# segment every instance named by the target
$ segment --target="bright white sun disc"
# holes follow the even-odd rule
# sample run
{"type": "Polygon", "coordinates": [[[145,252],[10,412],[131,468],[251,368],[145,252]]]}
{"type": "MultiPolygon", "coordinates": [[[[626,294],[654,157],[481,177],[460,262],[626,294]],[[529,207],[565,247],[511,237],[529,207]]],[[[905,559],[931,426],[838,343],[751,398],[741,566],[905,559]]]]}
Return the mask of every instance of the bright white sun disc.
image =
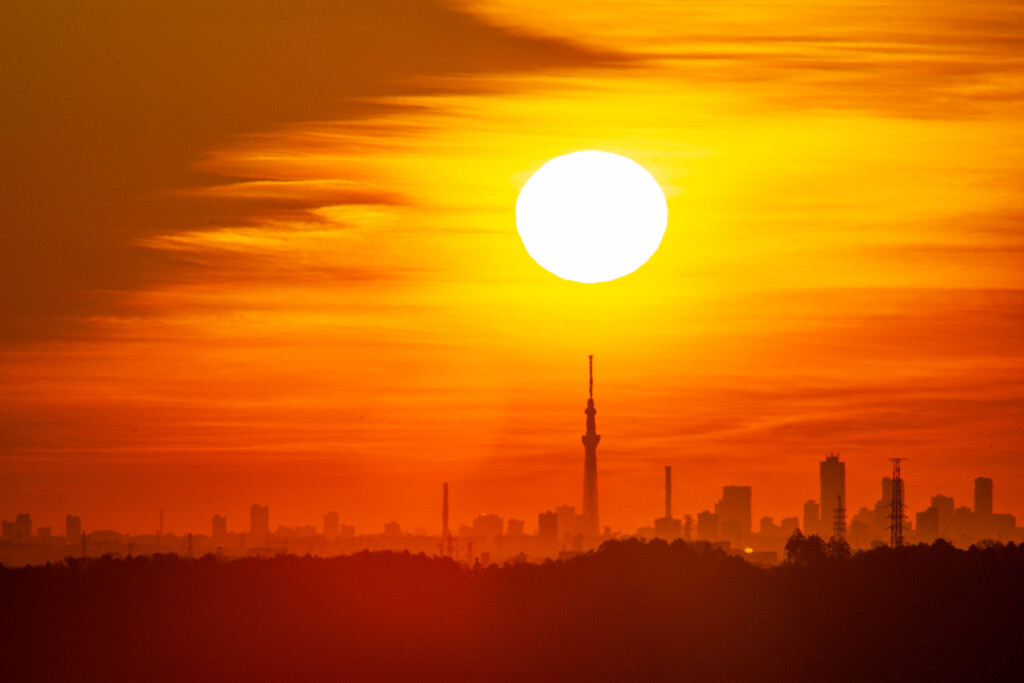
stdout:
{"type": "Polygon", "coordinates": [[[623,156],[599,151],[581,151],[557,157],[549,161],[530,177],[520,192],[516,206],[517,229],[528,253],[539,265],[561,278],[584,283],[604,282],[632,273],[646,262],[659,247],[667,225],[668,210],[664,194],[654,178],[639,164],[623,156]]]}

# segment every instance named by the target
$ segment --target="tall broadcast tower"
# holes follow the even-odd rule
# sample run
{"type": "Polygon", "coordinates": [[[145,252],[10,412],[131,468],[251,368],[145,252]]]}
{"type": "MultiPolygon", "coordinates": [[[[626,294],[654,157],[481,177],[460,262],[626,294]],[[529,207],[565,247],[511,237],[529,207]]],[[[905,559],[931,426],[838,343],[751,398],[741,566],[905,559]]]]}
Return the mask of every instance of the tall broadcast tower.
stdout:
{"type": "Polygon", "coordinates": [[[597,493],[597,472],[596,449],[601,437],[596,432],[595,410],[593,395],[593,355],[589,355],[589,396],[585,413],[587,415],[586,432],[582,437],[582,442],[585,448],[583,510],[583,534],[588,537],[597,537],[599,533],[598,498],[597,493]]]}

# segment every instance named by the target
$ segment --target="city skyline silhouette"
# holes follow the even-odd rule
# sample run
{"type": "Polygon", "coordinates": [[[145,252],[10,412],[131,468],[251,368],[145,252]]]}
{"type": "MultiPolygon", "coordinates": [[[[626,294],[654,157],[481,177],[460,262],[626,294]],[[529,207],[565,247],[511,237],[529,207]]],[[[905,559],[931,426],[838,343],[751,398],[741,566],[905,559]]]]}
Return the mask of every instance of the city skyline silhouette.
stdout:
{"type": "Polygon", "coordinates": [[[826,2],[675,0],[9,0],[0,4],[0,207],[0,615],[0,681],[760,681],[1017,680],[1024,621],[1024,214],[1019,183],[1024,176],[1024,6],[989,0],[826,2]]]}
{"type": "Polygon", "coordinates": [[[1019,247],[1020,118],[1012,92],[1017,25],[1001,7],[983,3],[889,3],[868,17],[858,4],[733,6],[658,2],[632,7],[398,0],[392,5],[321,0],[185,3],[154,0],[131,11],[99,0],[57,1],[57,8],[22,2],[2,10],[8,97],[0,288],[0,520],[31,510],[38,525],[59,527],[68,510],[92,520],[89,526],[149,533],[161,507],[175,529],[203,529],[215,511],[237,521],[257,499],[273,506],[282,524],[304,524],[335,508],[361,529],[399,518],[412,528],[436,529],[434,482],[451,481],[465,509],[523,518],[560,501],[581,507],[576,447],[580,355],[600,358],[600,431],[617,437],[600,445],[600,462],[619,463],[600,484],[601,515],[630,531],[659,516],[660,467],[673,465],[675,494],[691,514],[714,507],[722,485],[755,485],[754,516],[788,517],[818,486],[807,460],[833,450],[850,462],[850,513],[877,498],[878,472],[892,456],[911,458],[910,509],[925,509],[936,492],[966,501],[979,474],[998,480],[1005,511],[1024,518],[1024,472],[1019,429],[1024,376],[1019,247]],[[625,278],[589,285],[562,280],[534,263],[517,232],[515,202],[527,179],[552,158],[587,149],[630,158],[649,172],[665,195],[669,223],[656,254],[625,278]],[[54,12],[65,19],[75,39],[54,29],[54,12]]]}
{"type": "MultiPolygon", "coordinates": [[[[652,535],[651,527],[640,525],[635,530],[626,528],[623,524],[600,526],[598,516],[597,493],[597,446],[602,437],[596,432],[596,412],[594,398],[594,355],[588,355],[589,378],[585,428],[586,432],[582,438],[584,449],[583,480],[583,494],[581,510],[578,522],[569,523],[572,537],[581,531],[589,539],[635,536],[648,537],[652,535]]],[[[782,526],[790,531],[794,530],[792,520],[799,517],[800,527],[806,533],[827,539],[836,535],[831,528],[835,522],[835,513],[838,505],[847,505],[850,500],[846,495],[846,462],[841,462],[839,454],[829,452],[820,464],[819,481],[819,498],[803,504],[798,514],[781,516],[768,514],[759,515],[765,530],[771,535],[772,529],[779,525],[774,523],[774,519],[779,518],[785,522],[782,526]]],[[[948,531],[954,526],[953,517],[952,498],[939,493],[928,498],[928,507],[924,509],[925,521],[928,531],[922,538],[942,538],[953,543],[970,545],[972,541],[979,541],[985,539],[999,541],[1021,540],[1016,524],[1016,517],[1009,513],[1001,514],[998,522],[993,521],[991,505],[991,479],[985,478],[988,482],[987,509],[986,517],[991,517],[992,529],[989,536],[977,536],[978,531],[972,522],[965,521],[967,512],[958,512],[962,519],[955,523],[957,531],[948,531]],[[946,536],[940,536],[938,530],[937,511],[939,505],[943,507],[942,518],[942,526],[946,530],[946,536]]],[[[879,526],[879,510],[881,504],[889,505],[892,493],[892,477],[882,477],[882,498],[875,502],[871,508],[865,507],[849,511],[852,535],[858,543],[864,535],[872,535],[879,526]]],[[[741,544],[740,534],[735,528],[720,534],[717,528],[718,521],[713,521],[709,515],[716,514],[718,507],[725,499],[715,502],[716,513],[707,509],[699,512],[690,506],[688,513],[697,521],[695,526],[701,539],[718,541],[720,536],[724,539],[730,539],[734,545],[741,544]],[[701,515],[709,529],[715,526],[716,531],[708,530],[701,533],[701,515]]],[[[739,518],[745,519],[741,523],[744,535],[750,535],[753,526],[751,485],[739,486],[735,484],[723,484],[729,495],[746,499],[738,503],[743,510],[736,512],[727,512],[728,519],[725,523],[735,525],[739,518]]],[[[31,533],[15,529],[15,524],[25,524],[25,521],[4,521],[5,529],[3,540],[8,542],[23,537],[27,539],[32,537],[31,533]]],[[[417,536],[429,535],[422,524],[415,523],[406,527],[408,533],[410,527],[415,528],[417,536]]],[[[226,525],[226,520],[221,511],[214,514],[214,525],[226,525]]],[[[513,520],[522,521],[511,515],[524,514],[517,510],[502,513],[513,520]]],[[[798,506],[791,503],[784,512],[798,513],[798,506]]],[[[975,479],[974,499],[977,507],[979,479],[975,479]]],[[[478,511],[480,515],[496,515],[494,510],[478,511]]],[[[162,533],[164,508],[160,508],[160,528],[162,533]]],[[[580,501],[574,502],[562,503],[562,507],[579,505],[580,501]]],[[[266,528],[261,528],[258,532],[265,537],[270,531],[266,528]]],[[[906,507],[905,492],[901,492],[902,505],[906,507]]],[[[671,482],[667,480],[668,491],[667,496],[671,496],[671,482]]],[[[358,514],[358,510],[348,510],[350,517],[358,514]]],[[[308,519],[306,523],[286,525],[308,527],[308,519]]],[[[183,533],[200,532],[198,528],[183,531],[183,533]]],[[[52,524],[41,525],[52,533],[52,524]]],[[[24,518],[27,513],[19,512],[16,517],[24,518]]],[[[845,525],[847,511],[845,506],[843,512],[845,525]]],[[[145,535],[136,530],[134,536],[145,535]]],[[[387,523],[396,523],[394,519],[389,518],[387,523]]],[[[420,519],[429,515],[421,512],[420,519]]],[[[337,510],[328,514],[339,515],[337,510]]],[[[567,523],[563,518],[562,522],[563,528],[567,523]]],[[[255,533],[251,524],[249,532],[255,533]]],[[[869,541],[879,541],[872,536],[869,541]]],[[[443,539],[443,528],[439,533],[443,539]]],[[[727,502],[725,507],[729,510],[730,506],[727,502]]],[[[53,514],[51,505],[49,516],[53,514]]],[[[236,529],[236,533],[245,533],[236,529]]],[[[346,527],[354,526],[348,523],[346,527]]]]}
{"type": "MultiPolygon", "coordinates": [[[[145,534],[125,535],[111,529],[83,531],[81,516],[66,514],[64,537],[54,534],[52,527],[41,527],[33,533],[31,514],[22,512],[12,521],[4,520],[0,540],[0,565],[60,561],[65,555],[87,557],[92,539],[92,555],[174,552],[192,557],[213,552],[219,557],[271,556],[287,552],[327,556],[380,549],[432,552],[469,564],[570,557],[596,548],[605,541],[623,538],[674,540],[684,538],[682,520],[673,518],[671,466],[665,466],[664,516],[629,533],[598,524],[596,448],[602,437],[596,433],[593,356],[589,354],[582,482],[582,507],[579,513],[571,502],[537,513],[535,532],[528,534],[525,520],[492,513],[478,513],[452,531],[448,482],[442,483],[441,530],[437,535],[417,528],[412,534],[394,518],[383,525],[383,532],[358,533],[336,510],[325,512],[320,530],[314,525],[279,526],[272,531],[269,505],[254,503],[250,508],[248,531],[228,530],[228,519],[220,513],[213,514],[211,534],[192,530],[164,537],[164,510],[160,509],[160,526],[153,539],[145,534]]],[[[752,512],[753,486],[725,485],[715,508],[683,515],[697,523],[689,529],[695,540],[713,543],[723,550],[760,564],[775,565],[781,560],[788,541],[795,535],[845,543],[853,551],[912,543],[931,543],[940,539],[965,549],[980,542],[1024,543],[1024,532],[1012,514],[994,512],[994,482],[988,477],[974,479],[974,507],[955,506],[953,497],[935,494],[928,508],[915,514],[916,525],[906,514],[905,486],[897,458],[891,476],[881,478],[881,496],[871,507],[862,506],[847,519],[846,466],[838,453],[828,452],[819,465],[819,498],[804,502],[802,516],[782,517],[777,524],[772,516],[762,516],[755,531],[752,512]]]]}

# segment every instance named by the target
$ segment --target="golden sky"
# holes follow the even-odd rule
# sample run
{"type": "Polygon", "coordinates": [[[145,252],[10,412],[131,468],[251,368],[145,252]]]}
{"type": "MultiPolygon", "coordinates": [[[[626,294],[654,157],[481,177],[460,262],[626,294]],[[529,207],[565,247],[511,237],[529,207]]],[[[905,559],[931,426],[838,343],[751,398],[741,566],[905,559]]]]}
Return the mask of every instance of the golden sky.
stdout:
{"type": "Polygon", "coordinates": [[[581,505],[586,355],[595,354],[601,522],[628,532],[662,514],[662,465],[673,465],[676,514],[710,509],[725,485],[752,485],[754,516],[792,517],[818,492],[817,461],[837,450],[847,464],[848,509],[874,505],[892,456],[903,456],[911,514],[940,492],[970,506],[974,476],[994,477],[996,509],[1024,518],[1024,153],[1024,4],[978,2],[705,2],[329,0],[15,0],[0,7],[2,259],[0,286],[0,519],[31,511],[36,523],[62,529],[65,512],[81,513],[86,528],[152,531],[163,507],[169,531],[205,530],[213,513],[226,514],[231,530],[247,530],[249,504],[269,503],[272,524],[317,523],[328,509],[371,533],[389,519],[438,532],[441,481],[451,481],[455,523],[485,511],[527,520],[561,503],[581,505]],[[516,233],[514,206],[521,184],[549,158],[587,148],[630,156],[656,176],[669,201],[669,226],[660,251],[634,275],[588,286],[560,280],[531,261],[516,233]]]}

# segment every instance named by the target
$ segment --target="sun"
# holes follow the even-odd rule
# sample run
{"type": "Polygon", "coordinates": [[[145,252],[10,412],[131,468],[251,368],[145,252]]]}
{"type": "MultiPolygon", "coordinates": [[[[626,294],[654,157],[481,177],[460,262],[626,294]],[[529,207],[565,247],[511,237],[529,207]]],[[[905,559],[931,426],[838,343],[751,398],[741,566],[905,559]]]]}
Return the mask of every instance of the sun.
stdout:
{"type": "Polygon", "coordinates": [[[580,151],[551,159],[532,175],[520,191],[516,206],[517,229],[528,254],[543,268],[563,279],[584,283],[606,282],[630,274],[646,263],[659,247],[667,226],[668,210],[664,194],[653,176],[637,163],[626,157],[601,151],[580,151]]]}

